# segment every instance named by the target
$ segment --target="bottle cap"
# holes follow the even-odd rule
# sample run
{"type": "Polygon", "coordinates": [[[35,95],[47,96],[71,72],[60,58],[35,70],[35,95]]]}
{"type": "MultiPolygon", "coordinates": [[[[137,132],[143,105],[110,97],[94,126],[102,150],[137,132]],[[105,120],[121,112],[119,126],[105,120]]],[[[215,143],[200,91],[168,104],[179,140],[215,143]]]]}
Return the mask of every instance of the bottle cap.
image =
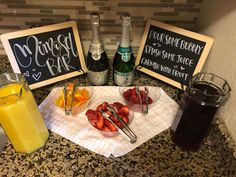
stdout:
{"type": "Polygon", "coordinates": [[[126,14],[123,14],[121,18],[124,25],[130,25],[131,23],[131,15],[128,13],[124,13],[126,14]]]}
{"type": "Polygon", "coordinates": [[[95,12],[92,12],[90,15],[91,22],[94,23],[99,24],[100,17],[99,13],[95,12]]]}

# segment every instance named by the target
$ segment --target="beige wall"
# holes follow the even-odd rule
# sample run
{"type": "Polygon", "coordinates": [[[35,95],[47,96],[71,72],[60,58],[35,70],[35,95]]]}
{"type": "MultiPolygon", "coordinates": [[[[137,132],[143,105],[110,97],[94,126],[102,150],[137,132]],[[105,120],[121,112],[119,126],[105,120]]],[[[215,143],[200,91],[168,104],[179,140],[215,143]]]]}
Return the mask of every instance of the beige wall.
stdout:
{"type": "Polygon", "coordinates": [[[231,97],[230,98],[225,106],[221,115],[226,125],[226,126],[235,142],[236,142],[236,110],[235,112],[236,104],[236,93],[235,95],[236,87],[236,4],[235,0],[229,0],[225,1],[219,0],[206,0],[203,5],[200,15],[199,22],[199,31],[204,34],[215,37],[215,42],[208,58],[203,69],[208,72],[212,72],[219,75],[224,78],[228,81],[232,89],[231,97]]]}

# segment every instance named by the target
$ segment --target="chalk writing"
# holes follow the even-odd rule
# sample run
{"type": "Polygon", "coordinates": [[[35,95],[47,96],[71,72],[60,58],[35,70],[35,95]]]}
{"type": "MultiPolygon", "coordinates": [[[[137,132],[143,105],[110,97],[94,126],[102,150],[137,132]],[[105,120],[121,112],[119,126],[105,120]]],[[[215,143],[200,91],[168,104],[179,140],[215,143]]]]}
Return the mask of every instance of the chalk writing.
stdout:
{"type": "Polygon", "coordinates": [[[32,76],[36,81],[40,79],[38,78],[40,78],[42,73],[40,72],[36,74],[32,74],[32,76]]]}
{"type": "Polygon", "coordinates": [[[148,69],[154,72],[165,76],[171,79],[180,83],[187,84],[194,71],[196,66],[203,51],[205,46],[206,42],[193,38],[171,31],[167,29],[158,27],[158,26],[151,25],[148,29],[145,42],[139,62],[139,65],[148,69]]]}
{"type": "Polygon", "coordinates": [[[31,84],[49,79],[55,77],[76,71],[80,70],[81,68],[79,57],[72,27],[69,27],[56,30],[28,35],[26,34],[25,36],[11,39],[9,41],[17,63],[21,72],[26,78],[29,84],[31,84]]]}
{"type": "Polygon", "coordinates": [[[157,70],[161,67],[160,66],[157,62],[155,62],[149,59],[146,59],[144,56],[141,60],[141,64],[144,65],[151,67],[155,70],[157,70]]]}
{"type": "Polygon", "coordinates": [[[204,46],[202,46],[192,42],[188,42],[183,39],[171,36],[169,34],[161,33],[158,32],[154,30],[150,30],[150,32],[148,38],[148,39],[152,40],[152,39],[162,43],[166,45],[168,45],[185,50],[192,52],[198,55],[201,53],[204,46]]]}
{"type": "MultiPolygon", "coordinates": [[[[20,66],[26,68],[31,66],[33,60],[35,64],[39,67],[47,67],[49,72],[53,76],[57,74],[62,72],[62,70],[67,71],[71,70],[70,69],[70,68],[75,69],[74,67],[69,65],[70,61],[70,55],[72,55],[76,58],[78,56],[74,50],[72,41],[72,37],[70,32],[68,32],[67,36],[63,35],[64,34],[59,34],[56,39],[52,38],[52,37],[47,40],[48,41],[42,42],[44,41],[38,39],[37,36],[28,36],[26,39],[26,44],[22,45],[16,44],[13,45],[13,50],[15,54],[17,60],[20,66]],[[52,58],[50,58],[42,59],[42,56],[48,55],[49,53],[52,58]],[[21,57],[23,54],[24,58],[21,57]]],[[[39,77],[34,76],[35,80],[38,80],[39,77]]]]}
{"type": "Polygon", "coordinates": [[[33,89],[57,82],[63,80],[76,76],[80,75],[86,72],[86,66],[83,53],[81,46],[77,25],[75,21],[68,21],[62,23],[22,30],[4,34],[1,35],[1,39],[11,64],[14,72],[21,73],[25,76],[30,88],[33,89]]]}

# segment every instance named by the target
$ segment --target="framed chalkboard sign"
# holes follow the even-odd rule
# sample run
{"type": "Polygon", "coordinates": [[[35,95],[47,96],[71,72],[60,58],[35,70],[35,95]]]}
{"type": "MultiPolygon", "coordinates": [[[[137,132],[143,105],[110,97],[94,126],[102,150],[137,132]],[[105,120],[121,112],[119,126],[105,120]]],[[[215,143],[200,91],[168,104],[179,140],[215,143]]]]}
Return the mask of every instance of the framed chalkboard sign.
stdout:
{"type": "Polygon", "coordinates": [[[8,33],[1,35],[1,39],[4,47],[9,59],[14,72],[17,73],[22,73],[25,77],[31,89],[34,89],[40,87],[62,80],[72,77],[77,76],[86,72],[86,67],[76,22],[74,21],[67,22],[51,25],[35,28],[14,32],[8,33]]]}
{"type": "Polygon", "coordinates": [[[200,71],[204,63],[213,44],[214,39],[210,37],[193,32],[173,26],[160,22],[152,20],[148,20],[145,29],[135,64],[137,69],[152,76],[168,83],[176,87],[181,88],[181,85],[186,86],[192,76],[200,71]]]}

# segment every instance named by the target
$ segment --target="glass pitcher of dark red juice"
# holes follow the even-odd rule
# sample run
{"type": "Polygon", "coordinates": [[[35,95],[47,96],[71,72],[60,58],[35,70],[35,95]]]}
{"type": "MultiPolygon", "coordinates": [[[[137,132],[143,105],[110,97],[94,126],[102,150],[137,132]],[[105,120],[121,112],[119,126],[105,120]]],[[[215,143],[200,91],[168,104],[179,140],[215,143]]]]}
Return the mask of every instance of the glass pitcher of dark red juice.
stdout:
{"type": "Polygon", "coordinates": [[[190,150],[194,150],[198,148],[200,144],[203,139],[207,134],[211,123],[216,114],[220,109],[227,99],[229,95],[231,90],[229,84],[222,78],[214,74],[208,73],[199,73],[192,77],[181,99],[181,103],[177,114],[175,120],[172,125],[172,129],[174,132],[172,136],[173,142],[184,149],[190,150]]]}

